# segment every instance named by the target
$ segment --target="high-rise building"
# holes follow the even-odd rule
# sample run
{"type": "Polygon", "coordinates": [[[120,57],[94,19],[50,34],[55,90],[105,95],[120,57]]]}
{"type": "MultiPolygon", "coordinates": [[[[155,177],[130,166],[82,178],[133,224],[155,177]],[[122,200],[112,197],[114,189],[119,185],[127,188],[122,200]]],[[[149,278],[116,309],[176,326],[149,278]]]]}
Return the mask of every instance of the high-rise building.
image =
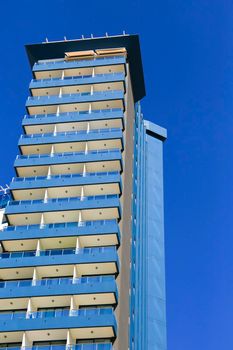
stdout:
{"type": "Polygon", "coordinates": [[[163,142],[166,138],[166,130],[143,119],[139,102],[145,95],[144,80],[138,35],[122,35],[109,37],[48,42],[26,46],[33,77],[29,85],[30,95],[26,102],[26,114],[22,121],[23,133],[19,140],[19,151],[14,164],[16,175],[12,180],[8,189],[3,189],[0,201],[1,210],[0,299],[0,348],[47,350],[166,350],[164,245],[163,194],[163,165],[162,154],[163,142]]]}

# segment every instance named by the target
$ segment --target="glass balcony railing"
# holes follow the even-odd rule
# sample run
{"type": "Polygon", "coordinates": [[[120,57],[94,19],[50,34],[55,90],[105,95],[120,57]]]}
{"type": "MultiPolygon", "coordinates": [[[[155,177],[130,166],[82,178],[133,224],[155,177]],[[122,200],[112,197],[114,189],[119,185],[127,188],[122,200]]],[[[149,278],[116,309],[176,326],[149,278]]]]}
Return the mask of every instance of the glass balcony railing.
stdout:
{"type": "Polygon", "coordinates": [[[34,96],[30,96],[28,97],[28,101],[33,101],[43,99],[48,99],[48,100],[55,97],[56,98],[61,98],[74,97],[89,96],[93,95],[94,96],[102,95],[107,93],[108,94],[113,94],[118,93],[124,91],[122,90],[105,90],[101,91],[96,91],[92,92],[90,91],[78,93],[60,94],[62,95],[55,94],[57,95],[50,95],[34,96]]]}
{"type": "Polygon", "coordinates": [[[48,286],[70,285],[85,284],[101,283],[106,282],[112,282],[116,279],[115,278],[114,276],[95,276],[91,277],[69,278],[54,278],[50,279],[34,280],[31,279],[25,280],[1,281],[0,284],[0,288],[10,288],[27,287],[48,286]]]}
{"type": "Polygon", "coordinates": [[[8,252],[4,252],[0,254],[0,259],[19,258],[34,257],[51,256],[55,256],[80,254],[84,254],[88,255],[96,253],[109,253],[117,251],[115,246],[109,246],[107,247],[96,247],[92,248],[66,249],[53,249],[36,251],[36,250],[32,251],[8,252]]]}
{"type": "Polygon", "coordinates": [[[123,73],[124,72],[113,72],[109,73],[106,73],[91,75],[90,74],[86,75],[70,76],[58,77],[54,77],[42,79],[32,79],[31,82],[38,82],[59,81],[66,80],[64,81],[71,80],[81,79],[90,78],[107,77],[112,75],[113,76],[117,77],[117,76],[121,77],[123,73]]]}
{"type": "Polygon", "coordinates": [[[81,197],[64,197],[40,199],[32,200],[26,200],[14,201],[16,200],[10,201],[8,202],[8,206],[21,205],[30,205],[44,203],[44,204],[51,203],[67,203],[81,201],[88,201],[97,200],[108,199],[119,198],[119,195],[117,194],[110,194],[108,195],[101,195],[81,197]]]}
{"type": "Polygon", "coordinates": [[[125,55],[117,55],[117,56],[93,57],[83,59],[79,59],[70,61],[67,61],[63,59],[47,60],[42,60],[35,63],[34,66],[35,67],[39,65],[48,65],[52,64],[56,65],[57,63],[61,63],[65,65],[63,66],[69,66],[73,63],[75,62],[76,63],[84,62],[97,61],[104,60],[102,61],[108,60],[113,61],[120,58],[125,58],[125,55]]]}
{"type": "Polygon", "coordinates": [[[82,155],[97,154],[107,154],[116,153],[121,153],[120,149],[110,149],[106,150],[91,150],[87,151],[71,152],[56,153],[44,154],[39,154],[21,155],[17,155],[16,159],[24,159],[43,158],[61,157],[70,156],[82,155]]]}
{"type": "Polygon", "coordinates": [[[26,225],[16,226],[7,226],[2,228],[2,231],[15,231],[22,230],[41,229],[46,229],[61,228],[80,227],[93,226],[97,224],[103,226],[107,224],[117,224],[117,219],[112,219],[110,220],[99,220],[91,221],[73,222],[63,223],[43,224],[26,225]]]}
{"type": "Polygon", "coordinates": [[[11,182],[16,182],[35,181],[47,180],[62,179],[70,179],[84,177],[88,177],[107,176],[118,175],[121,173],[118,171],[110,171],[108,172],[99,172],[87,173],[67,174],[42,176],[28,177],[14,177],[11,182]]]}
{"type": "Polygon", "coordinates": [[[113,108],[109,109],[100,109],[84,111],[66,112],[55,114],[42,114],[30,115],[26,115],[25,114],[24,119],[40,118],[57,117],[55,118],[77,115],[77,116],[82,115],[86,115],[96,113],[105,113],[118,112],[122,112],[123,114],[123,110],[120,108],[113,108]]]}
{"type": "Polygon", "coordinates": [[[16,346],[1,347],[1,350],[113,350],[113,347],[111,343],[84,343],[86,344],[68,345],[43,345],[28,347],[14,347],[16,346]]]}
{"type": "Polygon", "coordinates": [[[20,139],[36,138],[44,137],[42,138],[50,137],[63,136],[74,135],[91,134],[108,133],[115,132],[119,132],[123,129],[119,128],[104,128],[102,129],[93,129],[87,130],[71,131],[61,132],[49,133],[31,134],[25,134],[21,135],[20,139]]]}
{"type": "Polygon", "coordinates": [[[0,311],[0,320],[4,320],[25,319],[35,319],[48,318],[67,317],[88,316],[89,316],[112,315],[114,312],[112,308],[100,308],[72,310],[59,308],[59,309],[45,311],[29,312],[19,312],[1,313],[0,311]]]}

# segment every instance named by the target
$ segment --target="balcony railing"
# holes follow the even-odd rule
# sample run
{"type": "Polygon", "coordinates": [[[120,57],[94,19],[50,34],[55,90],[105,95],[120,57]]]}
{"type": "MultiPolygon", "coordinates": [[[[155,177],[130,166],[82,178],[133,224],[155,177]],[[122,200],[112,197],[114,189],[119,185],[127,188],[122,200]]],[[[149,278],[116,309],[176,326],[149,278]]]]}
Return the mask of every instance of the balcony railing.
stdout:
{"type": "Polygon", "coordinates": [[[118,175],[121,173],[118,171],[111,171],[107,172],[103,172],[83,173],[71,174],[51,175],[44,176],[26,177],[14,177],[11,182],[16,182],[35,181],[47,180],[60,179],[70,179],[84,177],[90,177],[105,176],[118,175]]]}
{"type": "Polygon", "coordinates": [[[85,254],[89,255],[95,253],[109,253],[117,251],[115,246],[111,246],[109,247],[96,247],[92,248],[66,249],[54,249],[35,251],[10,252],[5,252],[0,254],[0,259],[19,258],[34,257],[51,256],[64,255],[81,254],[85,254]]]}
{"type": "Polygon", "coordinates": [[[97,224],[104,226],[104,225],[109,224],[116,224],[118,220],[114,219],[110,219],[112,220],[103,220],[87,221],[75,222],[46,224],[23,225],[19,226],[7,226],[2,228],[2,231],[12,231],[23,230],[42,229],[46,229],[61,228],[80,227],[93,226],[97,224]]]}
{"type": "Polygon", "coordinates": [[[55,94],[57,95],[51,95],[33,96],[28,96],[28,101],[33,101],[43,99],[48,99],[48,100],[55,97],[58,98],[75,97],[97,95],[102,95],[106,93],[110,94],[114,94],[120,92],[122,92],[122,90],[105,90],[101,91],[96,91],[92,92],[90,91],[78,93],[60,94],[62,95],[55,94]]]}
{"type": "Polygon", "coordinates": [[[100,308],[72,310],[66,309],[64,309],[60,308],[62,309],[48,311],[26,312],[19,312],[1,313],[0,311],[0,320],[3,320],[26,319],[24,318],[31,319],[51,318],[64,317],[89,316],[112,315],[114,312],[112,308],[100,308]]]}
{"type": "Polygon", "coordinates": [[[1,350],[113,350],[112,344],[110,343],[84,343],[86,344],[66,345],[43,345],[28,347],[17,347],[15,346],[1,347],[1,350]]]}
{"type": "Polygon", "coordinates": [[[41,199],[31,200],[10,201],[9,200],[8,205],[8,206],[21,205],[29,205],[43,203],[67,203],[77,201],[88,201],[97,200],[108,199],[119,198],[119,195],[117,194],[111,194],[107,195],[103,195],[76,197],[62,197],[41,199]]]}
{"type": "Polygon", "coordinates": [[[64,136],[73,135],[92,134],[107,133],[116,132],[120,132],[121,130],[121,128],[103,128],[99,129],[82,130],[74,131],[59,132],[49,133],[31,134],[25,134],[21,135],[20,139],[37,138],[44,137],[42,138],[49,137],[64,136]]]}
{"type": "Polygon", "coordinates": [[[28,287],[49,286],[69,285],[86,284],[100,283],[107,282],[112,282],[116,279],[115,278],[114,276],[95,276],[91,277],[69,278],[57,278],[47,279],[37,280],[27,279],[29,280],[8,281],[0,282],[0,288],[9,288],[28,287]]]}
{"type": "Polygon", "coordinates": [[[65,61],[64,59],[48,60],[39,61],[34,64],[34,66],[41,65],[55,64],[59,63],[63,63],[65,67],[66,65],[68,66],[75,61],[75,62],[79,63],[80,62],[99,61],[100,60],[113,60],[119,58],[123,58],[126,56],[124,55],[117,55],[119,56],[114,56],[96,57],[92,57],[83,59],[79,59],[70,61],[65,61]]]}
{"type": "Polygon", "coordinates": [[[105,73],[92,75],[92,74],[85,75],[69,76],[59,77],[55,77],[40,79],[32,79],[31,82],[41,82],[65,80],[72,80],[81,79],[90,78],[107,77],[113,75],[113,76],[117,76],[121,77],[123,73],[124,72],[112,72],[110,73],[105,73]]]}
{"type": "Polygon", "coordinates": [[[118,149],[110,149],[106,150],[91,150],[87,151],[71,152],[56,153],[44,154],[39,154],[21,155],[17,155],[16,159],[23,159],[42,158],[58,157],[73,156],[79,155],[98,154],[105,154],[116,153],[116,152],[120,153],[122,152],[118,149]]]}
{"type": "Polygon", "coordinates": [[[26,115],[25,114],[24,119],[39,118],[58,117],[63,117],[73,115],[84,115],[96,113],[101,113],[122,112],[124,111],[120,108],[113,108],[109,109],[101,109],[84,111],[66,112],[55,114],[42,114],[30,115],[26,115]]]}

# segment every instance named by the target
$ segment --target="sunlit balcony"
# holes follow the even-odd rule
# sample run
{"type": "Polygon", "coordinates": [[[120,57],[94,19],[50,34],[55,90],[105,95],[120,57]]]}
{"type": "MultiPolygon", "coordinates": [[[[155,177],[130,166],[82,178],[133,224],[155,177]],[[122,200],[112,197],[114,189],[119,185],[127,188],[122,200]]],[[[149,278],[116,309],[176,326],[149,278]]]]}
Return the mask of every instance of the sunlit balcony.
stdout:
{"type": "Polygon", "coordinates": [[[45,133],[54,132],[54,128],[56,123],[56,131],[59,132],[72,131],[87,130],[88,128],[92,129],[117,128],[124,129],[124,114],[123,110],[115,108],[117,109],[96,110],[82,111],[51,114],[33,115],[25,115],[25,116],[22,122],[23,127],[26,134],[45,133]]]}
{"type": "Polygon", "coordinates": [[[89,85],[93,84],[95,89],[99,87],[104,91],[106,86],[108,90],[112,90],[120,88],[125,90],[125,86],[124,82],[125,78],[125,74],[120,72],[116,73],[100,74],[92,74],[75,76],[63,76],[62,78],[38,79],[33,79],[29,86],[32,96],[42,96],[59,94],[60,91],[65,94],[68,93],[81,92],[88,91],[89,85]],[[112,84],[115,82],[120,82],[120,84],[112,84]]]}
{"type": "Polygon", "coordinates": [[[124,92],[121,88],[114,90],[97,91],[93,92],[89,91],[77,93],[71,93],[60,95],[54,95],[29,97],[26,103],[26,107],[30,115],[41,114],[57,114],[57,109],[59,106],[60,113],[81,111],[85,111],[89,110],[90,104],[93,110],[98,110],[112,108],[117,108],[124,109],[124,92]]]}
{"type": "Polygon", "coordinates": [[[40,239],[41,246],[45,249],[60,248],[67,248],[76,245],[77,239],[78,237],[81,247],[116,246],[120,245],[120,231],[117,218],[113,220],[101,220],[81,222],[69,222],[49,224],[44,224],[20,226],[8,226],[4,227],[0,234],[1,243],[5,251],[35,250],[37,247],[38,239],[40,239]]]}
{"type": "Polygon", "coordinates": [[[121,71],[125,71],[126,56],[113,56],[111,57],[102,57],[90,59],[86,59],[74,61],[66,61],[63,59],[59,60],[41,61],[34,64],[33,68],[33,72],[36,79],[44,79],[54,77],[61,77],[64,70],[66,74],[79,75],[87,74],[92,72],[93,67],[95,67],[95,71],[99,73],[104,73],[110,70],[113,72],[121,71]]]}
{"type": "MultiPolygon", "coordinates": [[[[27,312],[17,313],[12,312],[8,314],[0,315],[0,327],[1,331],[0,336],[0,342],[3,342],[5,338],[10,339],[13,334],[11,333],[27,331],[28,336],[32,341],[44,339],[45,335],[45,331],[53,336],[53,330],[59,329],[59,336],[65,338],[67,333],[67,329],[70,329],[71,333],[73,339],[93,339],[93,335],[97,338],[114,338],[116,335],[116,322],[113,309],[111,308],[97,308],[95,309],[88,309],[72,310],[72,312],[66,309],[62,310],[62,309],[52,312],[47,311],[31,312],[29,315],[27,312]],[[11,334],[8,338],[9,332],[11,334]]],[[[15,338],[17,338],[17,334],[15,334],[15,338]]]]}
{"type": "Polygon", "coordinates": [[[2,253],[0,260],[1,261],[0,268],[0,278],[4,280],[9,280],[17,278],[20,279],[28,279],[32,278],[34,269],[36,267],[39,276],[53,277],[72,276],[75,265],[80,276],[81,275],[96,275],[117,274],[119,270],[118,257],[116,247],[103,247],[99,248],[95,247],[96,248],[65,249],[56,249],[41,251],[38,256],[36,251],[28,251],[20,252],[2,253]]]}
{"type": "Polygon", "coordinates": [[[87,147],[88,150],[111,149],[117,148],[119,149],[123,149],[123,135],[122,130],[117,128],[111,129],[100,129],[88,130],[72,131],[51,133],[39,134],[26,135],[22,135],[18,143],[21,153],[25,155],[30,154],[47,154],[52,152],[56,153],[61,152],[80,151],[84,151],[87,147]]]}
{"type": "Polygon", "coordinates": [[[75,304],[80,306],[111,305],[116,305],[118,297],[116,281],[114,276],[90,276],[92,277],[66,278],[54,278],[19,280],[8,281],[0,282],[0,310],[6,310],[21,309],[26,308],[30,297],[35,308],[40,308],[44,306],[51,307],[63,305],[67,304],[69,306],[71,303],[71,297],[73,297],[75,304]]]}
{"type": "Polygon", "coordinates": [[[38,176],[44,176],[48,174],[49,168],[51,173],[52,174],[71,174],[83,172],[85,167],[87,173],[106,171],[122,171],[122,155],[120,149],[111,149],[109,150],[96,150],[85,152],[71,152],[36,155],[18,155],[14,164],[17,173],[19,177],[38,176]]]}
{"type": "Polygon", "coordinates": [[[54,175],[24,178],[18,177],[12,179],[10,186],[12,197],[16,200],[39,199],[45,198],[45,193],[47,193],[48,198],[53,198],[57,196],[57,190],[59,187],[59,195],[62,197],[72,197],[79,196],[83,193],[84,196],[89,196],[113,194],[121,194],[122,187],[121,184],[121,177],[119,172],[99,172],[95,173],[84,173],[76,174],[54,175]]]}

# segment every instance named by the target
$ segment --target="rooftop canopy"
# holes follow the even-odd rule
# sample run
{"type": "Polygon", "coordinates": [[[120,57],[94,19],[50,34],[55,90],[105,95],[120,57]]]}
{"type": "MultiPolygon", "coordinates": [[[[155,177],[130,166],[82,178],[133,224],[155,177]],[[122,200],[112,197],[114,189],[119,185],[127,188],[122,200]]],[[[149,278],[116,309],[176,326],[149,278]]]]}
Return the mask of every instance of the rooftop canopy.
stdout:
{"type": "Polygon", "coordinates": [[[140,48],[139,39],[139,35],[121,35],[117,36],[109,36],[97,38],[92,38],[73,40],[56,41],[37,44],[31,44],[25,46],[31,67],[36,62],[40,60],[64,58],[66,52],[75,52],[79,51],[103,49],[114,48],[126,48],[127,52],[127,57],[129,64],[132,83],[134,99],[136,102],[142,99],[145,95],[145,88],[143,71],[140,48]]]}

